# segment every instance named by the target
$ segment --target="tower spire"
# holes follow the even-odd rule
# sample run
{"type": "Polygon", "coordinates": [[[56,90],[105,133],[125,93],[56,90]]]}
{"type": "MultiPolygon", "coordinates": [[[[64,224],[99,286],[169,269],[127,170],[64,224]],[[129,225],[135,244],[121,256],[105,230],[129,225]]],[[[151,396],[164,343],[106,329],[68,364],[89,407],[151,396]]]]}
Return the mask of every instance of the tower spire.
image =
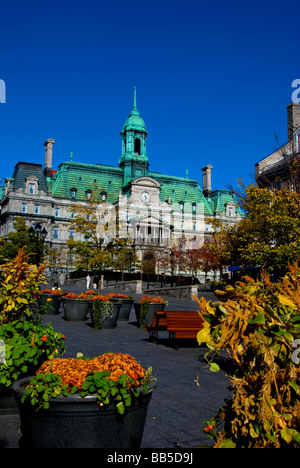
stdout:
{"type": "Polygon", "coordinates": [[[133,104],[133,109],[131,109],[136,111],[137,110],[136,99],[136,87],[134,87],[134,91],[133,104]]]}

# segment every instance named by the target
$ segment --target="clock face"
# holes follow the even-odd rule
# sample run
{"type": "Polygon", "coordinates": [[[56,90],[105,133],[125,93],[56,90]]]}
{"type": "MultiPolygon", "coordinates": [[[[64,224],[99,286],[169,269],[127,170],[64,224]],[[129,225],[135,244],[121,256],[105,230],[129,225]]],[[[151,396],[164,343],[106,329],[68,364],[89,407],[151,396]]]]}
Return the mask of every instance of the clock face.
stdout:
{"type": "Polygon", "coordinates": [[[143,192],[141,195],[141,200],[145,202],[148,202],[150,200],[150,196],[148,192],[143,192]]]}

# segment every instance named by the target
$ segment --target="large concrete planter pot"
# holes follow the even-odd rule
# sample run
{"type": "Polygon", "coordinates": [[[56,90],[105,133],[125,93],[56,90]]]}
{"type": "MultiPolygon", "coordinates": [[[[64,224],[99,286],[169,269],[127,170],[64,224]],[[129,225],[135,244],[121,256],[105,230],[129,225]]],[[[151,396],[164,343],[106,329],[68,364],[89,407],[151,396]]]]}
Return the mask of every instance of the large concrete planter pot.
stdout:
{"type": "Polygon", "coordinates": [[[123,298],[119,299],[110,299],[111,302],[121,303],[121,306],[118,319],[120,321],[128,321],[132,307],[133,301],[133,299],[125,299],[123,298]]]}
{"type": "Polygon", "coordinates": [[[87,320],[87,316],[91,306],[91,300],[79,299],[63,298],[62,300],[63,304],[64,316],[67,321],[83,322],[87,320]]]}
{"type": "Polygon", "coordinates": [[[59,312],[59,310],[61,302],[61,296],[56,294],[41,294],[38,299],[38,304],[40,309],[40,313],[42,314],[51,315],[57,315],[59,312]]]}
{"type": "Polygon", "coordinates": [[[145,314],[143,318],[142,313],[142,305],[144,304],[138,303],[134,303],[135,312],[137,321],[140,328],[143,328],[147,326],[151,326],[152,324],[153,318],[155,311],[163,311],[165,308],[166,304],[162,303],[151,303],[148,305],[148,309],[145,314]]]}
{"type": "Polygon", "coordinates": [[[31,404],[30,399],[21,404],[21,399],[24,393],[24,387],[31,378],[26,378],[13,383],[13,390],[20,409],[21,429],[22,437],[20,441],[20,446],[26,448],[139,448],[141,443],[149,404],[156,383],[154,382],[148,385],[148,393],[144,394],[142,387],[138,389],[140,396],[132,399],[133,405],[127,408],[124,415],[120,415],[113,404],[101,408],[97,403],[95,394],[83,398],[79,395],[59,396],[55,399],[50,399],[50,405],[48,410],[41,409],[37,411],[31,404]]]}
{"type": "Polygon", "coordinates": [[[93,327],[99,329],[101,328],[106,329],[111,329],[116,327],[119,316],[121,306],[121,302],[111,302],[105,303],[98,304],[97,308],[100,313],[100,324],[98,319],[96,320],[94,307],[92,305],[90,310],[91,320],[93,327]]]}

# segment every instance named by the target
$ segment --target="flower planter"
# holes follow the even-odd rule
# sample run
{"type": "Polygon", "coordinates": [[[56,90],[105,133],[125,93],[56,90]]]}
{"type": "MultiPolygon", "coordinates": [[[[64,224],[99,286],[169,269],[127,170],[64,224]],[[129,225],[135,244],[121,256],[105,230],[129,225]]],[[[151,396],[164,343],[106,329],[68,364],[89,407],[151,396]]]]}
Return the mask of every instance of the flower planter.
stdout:
{"type": "Polygon", "coordinates": [[[38,304],[40,309],[40,313],[42,314],[51,315],[55,315],[59,313],[59,310],[61,302],[61,296],[56,294],[41,294],[38,299],[38,304]]]}
{"type": "Polygon", "coordinates": [[[128,321],[130,314],[133,302],[133,299],[126,299],[120,298],[122,299],[115,298],[117,299],[110,299],[111,302],[116,303],[121,303],[121,306],[119,314],[118,320],[123,321],[128,321]]]}
{"type": "Polygon", "coordinates": [[[91,305],[91,301],[83,299],[78,299],[62,298],[65,320],[70,321],[83,322],[87,320],[87,316],[91,305]]]}
{"type": "Polygon", "coordinates": [[[163,311],[165,308],[166,304],[164,303],[151,303],[148,305],[148,309],[145,315],[145,318],[144,322],[141,316],[141,309],[143,304],[139,303],[134,303],[135,312],[137,321],[139,325],[139,327],[143,328],[146,326],[151,326],[152,324],[153,318],[155,311],[163,311]]]}
{"type": "Polygon", "coordinates": [[[21,428],[22,435],[19,446],[26,448],[139,448],[141,443],[149,404],[156,382],[151,382],[148,386],[148,392],[144,395],[142,386],[138,390],[140,395],[132,400],[132,406],[128,407],[123,415],[119,415],[112,403],[105,407],[101,407],[97,404],[95,394],[83,398],[79,395],[59,396],[55,399],[49,399],[50,408],[36,411],[28,400],[21,404],[21,399],[24,393],[24,387],[31,378],[26,378],[13,383],[13,390],[20,408],[21,428]]]}
{"type": "MultiPolygon", "coordinates": [[[[109,301],[111,302],[107,302],[101,303],[101,310],[100,314],[101,326],[97,325],[97,328],[111,329],[112,328],[116,328],[120,310],[122,304],[118,300],[118,302],[109,301]]],[[[90,313],[92,324],[94,328],[96,323],[95,318],[95,312],[93,306],[91,306],[90,313]]]]}

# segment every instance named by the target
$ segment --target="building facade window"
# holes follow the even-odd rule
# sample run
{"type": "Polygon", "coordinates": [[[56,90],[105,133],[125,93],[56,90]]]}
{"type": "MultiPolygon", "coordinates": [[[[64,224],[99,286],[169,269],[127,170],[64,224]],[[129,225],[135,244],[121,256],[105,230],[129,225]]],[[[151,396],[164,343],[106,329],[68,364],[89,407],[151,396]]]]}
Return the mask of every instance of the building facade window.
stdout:
{"type": "Polygon", "coordinates": [[[40,205],[36,204],[34,208],[34,213],[36,214],[40,214],[40,205]]]}
{"type": "Polygon", "coordinates": [[[55,208],[55,217],[59,217],[60,215],[60,208],[55,208]]]}
{"type": "Polygon", "coordinates": [[[70,228],[69,231],[69,237],[70,241],[71,239],[75,239],[75,230],[74,228],[70,228]]]}
{"type": "Polygon", "coordinates": [[[60,236],[60,231],[58,226],[54,226],[53,231],[53,240],[59,240],[60,236]]]}
{"type": "Polygon", "coordinates": [[[27,213],[27,204],[26,203],[22,203],[22,208],[21,209],[22,213],[27,213]]]}
{"type": "Polygon", "coordinates": [[[35,194],[35,190],[36,188],[35,183],[29,183],[29,191],[28,189],[29,194],[35,194]]]}

